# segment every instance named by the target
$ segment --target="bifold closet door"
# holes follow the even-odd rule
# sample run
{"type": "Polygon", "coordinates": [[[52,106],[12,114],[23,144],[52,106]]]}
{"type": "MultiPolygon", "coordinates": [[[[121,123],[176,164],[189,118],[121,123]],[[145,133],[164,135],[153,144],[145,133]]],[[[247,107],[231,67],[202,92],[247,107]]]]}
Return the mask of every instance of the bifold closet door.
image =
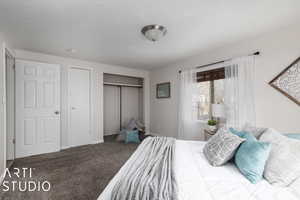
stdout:
{"type": "Polygon", "coordinates": [[[120,87],[116,86],[114,86],[104,85],[104,135],[109,135],[116,134],[119,132],[120,128],[120,87]]]}
{"type": "Polygon", "coordinates": [[[141,112],[141,103],[140,90],[142,89],[135,87],[122,87],[121,94],[122,103],[121,101],[122,109],[122,126],[126,126],[130,120],[131,118],[138,119],[142,120],[141,112]]]}

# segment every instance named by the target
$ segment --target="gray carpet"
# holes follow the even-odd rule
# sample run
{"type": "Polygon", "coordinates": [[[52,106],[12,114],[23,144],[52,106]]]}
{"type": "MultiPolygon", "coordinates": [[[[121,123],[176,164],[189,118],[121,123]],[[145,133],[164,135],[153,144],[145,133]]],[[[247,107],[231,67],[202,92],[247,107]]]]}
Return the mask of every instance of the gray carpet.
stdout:
{"type": "Polygon", "coordinates": [[[30,180],[41,181],[48,180],[51,184],[51,190],[48,192],[25,192],[15,191],[3,192],[3,186],[1,186],[0,197],[4,200],[86,200],[95,200],[100,194],[111,179],[113,177],[138,146],[135,144],[129,144],[117,143],[111,138],[105,138],[105,143],[78,147],[73,148],[54,153],[46,154],[19,159],[16,159],[12,167],[13,168],[20,168],[25,167],[30,168],[34,168],[32,179],[28,178],[18,178],[14,176],[11,178],[4,178],[8,181],[19,181],[30,180]]]}

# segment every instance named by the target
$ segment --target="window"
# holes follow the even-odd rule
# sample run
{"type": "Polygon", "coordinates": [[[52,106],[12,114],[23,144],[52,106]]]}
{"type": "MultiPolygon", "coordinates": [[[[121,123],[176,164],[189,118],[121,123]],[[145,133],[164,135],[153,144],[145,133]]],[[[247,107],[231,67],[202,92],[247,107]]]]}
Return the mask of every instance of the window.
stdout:
{"type": "Polygon", "coordinates": [[[216,103],[220,103],[220,104],[224,103],[224,84],[225,72],[224,68],[220,68],[220,69],[211,70],[197,73],[197,81],[198,83],[197,88],[199,88],[199,95],[195,101],[194,102],[194,110],[198,120],[207,120],[211,118],[211,113],[212,104],[216,103]]]}

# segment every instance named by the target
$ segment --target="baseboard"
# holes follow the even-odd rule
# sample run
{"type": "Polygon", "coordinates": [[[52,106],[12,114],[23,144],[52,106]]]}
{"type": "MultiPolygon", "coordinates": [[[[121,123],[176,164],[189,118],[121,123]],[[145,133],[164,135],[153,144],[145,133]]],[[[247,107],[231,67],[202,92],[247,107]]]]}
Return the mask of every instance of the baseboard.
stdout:
{"type": "Polygon", "coordinates": [[[63,146],[62,145],[61,150],[64,150],[72,147],[69,146],[63,146]]]}
{"type": "MultiPolygon", "coordinates": [[[[75,147],[80,147],[76,145],[69,145],[67,146],[63,146],[62,145],[61,150],[63,150],[75,147]]],[[[93,141],[88,144],[85,145],[93,144],[103,143],[105,141],[101,140],[98,140],[100,141],[93,141]]],[[[84,145],[80,145],[80,146],[84,146],[84,145]]]]}
{"type": "Polygon", "coordinates": [[[96,144],[105,142],[102,140],[98,140],[100,141],[92,141],[91,145],[92,144],[96,144]]]}

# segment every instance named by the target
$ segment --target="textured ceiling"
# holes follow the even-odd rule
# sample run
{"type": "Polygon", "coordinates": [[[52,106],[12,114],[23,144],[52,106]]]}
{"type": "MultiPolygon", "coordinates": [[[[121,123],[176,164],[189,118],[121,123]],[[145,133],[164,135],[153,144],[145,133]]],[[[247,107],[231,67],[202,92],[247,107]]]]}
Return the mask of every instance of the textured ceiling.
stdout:
{"type": "Polygon", "coordinates": [[[65,56],[100,62],[144,69],[164,66],[168,64],[194,55],[202,51],[222,46],[226,44],[238,41],[299,22],[300,16],[300,0],[254,0],[250,1],[232,0],[123,0],[0,0],[0,32],[4,33],[13,47],[61,56],[65,56]],[[148,41],[141,35],[140,31],[143,26],[150,24],[160,24],[166,26],[168,30],[167,35],[159,41],[155,43],[148,41]],[[65,52],[71,48],[77,49],[75,53],[65,52]]]}

